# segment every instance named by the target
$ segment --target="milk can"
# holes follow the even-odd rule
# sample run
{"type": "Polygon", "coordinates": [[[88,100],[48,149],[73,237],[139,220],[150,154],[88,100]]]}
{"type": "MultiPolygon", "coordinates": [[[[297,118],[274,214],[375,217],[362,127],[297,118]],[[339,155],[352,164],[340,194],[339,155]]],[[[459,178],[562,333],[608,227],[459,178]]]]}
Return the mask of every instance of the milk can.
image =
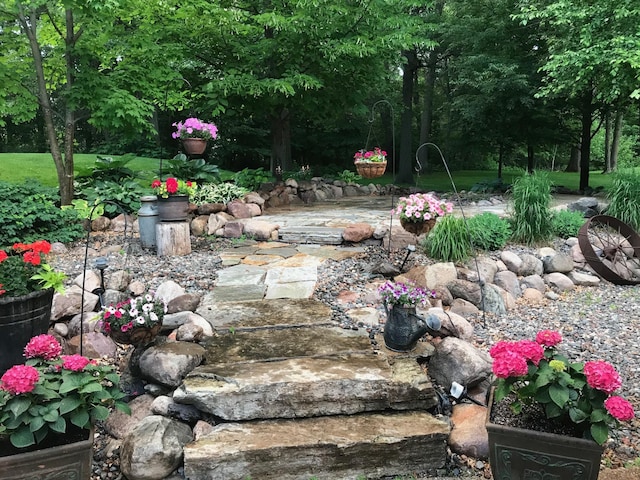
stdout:
{"type": "Polygon", "coordinates": [[[156,224],[158,223],[157,196],[153,195],[148,195],[140,198],[141,206],[138,212],[139,230],[141,244],[143,248],[151,248],[156,246],[156,224]]]}

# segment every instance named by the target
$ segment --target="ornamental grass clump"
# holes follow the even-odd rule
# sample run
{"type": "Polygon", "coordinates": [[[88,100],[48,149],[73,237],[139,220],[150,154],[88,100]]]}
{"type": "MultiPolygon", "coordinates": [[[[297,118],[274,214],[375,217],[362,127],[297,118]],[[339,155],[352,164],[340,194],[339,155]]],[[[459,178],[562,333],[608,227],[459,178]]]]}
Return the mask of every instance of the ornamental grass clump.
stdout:
{"type": "Polygon", "coordinates": [[[32,338],[23,350],[27,360],[24,365],[16,365],[7,370],[0,379],[0,441],[8,438],[15,448],[24,448],[40,443],[51,434],[65,434],[71,425],[84,429],[90,429],[96,420],[105,420],[110,412],[109,408],[113,407],[130,414],[130,407],[122,400],[126,397],[119,387],[119,377],[112,366],[78,355],[62,355],[62,346],[52,335],[43,334],[32,338]]]}
{"type": "Polygon", "coordinates": [[[584,438],[591,439],[601,445],[608,439],[610,428],[618,426],[620,421],[631,421],[635,415],[632,405],[626,400],[614,394],[621,386],[620,376],[613,366],[603,360],[572,363],[564,356],[557,352],[555,347],[562,341],[561,335],[556,331],[544,330],[538,333],[535,340],[507,341],[500,341],[491,348],[490,354],[493,359],[493,373],[497,378],[494,400],[497,404],[512,394],[514,398],[510,406],[514,414],[521,414],[527,405],[537,404],[541,406],[547,418],[559,423],[573,425],[584,438]]]}
{"type": "Polygon", "coordinates": [[[430,298],[435,298],[437,292],[425,290],[415,285],[398,282],[398,283],[388,281],[379,287],[378,291],[385,305],[405,307],[416,307],[418,304],[423,306],[427,304],[430,298]]]}

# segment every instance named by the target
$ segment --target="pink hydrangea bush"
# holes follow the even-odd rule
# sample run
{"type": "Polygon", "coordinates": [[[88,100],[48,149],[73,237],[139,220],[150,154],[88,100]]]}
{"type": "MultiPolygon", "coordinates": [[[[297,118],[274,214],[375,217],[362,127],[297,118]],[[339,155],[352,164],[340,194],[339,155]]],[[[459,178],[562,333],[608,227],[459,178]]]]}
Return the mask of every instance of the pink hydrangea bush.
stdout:
{"type": "Polygon", "coordinates": [[[63,346],[51,335],[43,334],[32,338],[24,349],[26,360],[25,365],[16,365],[7,370],[0,378],[0,438],[7,437],[16,448],[23,448],[40,443],[51,433],[65,433],[70,424],[88,430],[96,420],[105,420],[109,414],[111,406],[125,412],[130,412],[128,405],[123,401],[124,395],[119,387],[119,378],[112,366],[100,363],[80,355],[61,355],[63,346]]]}
{"type": "Polygon", "coordinates": [[[510,406],[516,415],[521,413],[524,405],[535,403],[541,404],[547,418],[574,424],[584,437],[592,439],[601,445],[607,440],[610,428],[618,426],[619,422],[632,420],[635,416],[634,409],[628,401],[619,396],[611,395],[623,385],[619,374],[612,365],[602,360],[572,363],[564,356],[558,353],[555,348],[562,340],[561,335],[556,331],[544,330],[537,333],[535,342],[529,340],[513,341],[500,341],[491,348],[489,353],[493,360],[492,371],[497,378],[493,401],[499,402],[512,393],[516,398],[510,406]]]}

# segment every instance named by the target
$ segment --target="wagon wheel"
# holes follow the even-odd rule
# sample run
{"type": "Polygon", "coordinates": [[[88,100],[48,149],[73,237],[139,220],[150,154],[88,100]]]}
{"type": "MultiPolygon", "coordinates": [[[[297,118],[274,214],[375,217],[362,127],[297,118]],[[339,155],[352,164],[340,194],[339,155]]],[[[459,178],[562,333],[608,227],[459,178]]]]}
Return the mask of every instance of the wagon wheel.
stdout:
{"type": "Polygon", "coordinates": [[[618,285],[634,285],[640,283],[640,237],[631,227],[614,217],[603,215],[598,215],[589,219],[579,230],[578,239],[581,250],[587,262],[593,269],[597,273],[606,280],[618,285]]]}

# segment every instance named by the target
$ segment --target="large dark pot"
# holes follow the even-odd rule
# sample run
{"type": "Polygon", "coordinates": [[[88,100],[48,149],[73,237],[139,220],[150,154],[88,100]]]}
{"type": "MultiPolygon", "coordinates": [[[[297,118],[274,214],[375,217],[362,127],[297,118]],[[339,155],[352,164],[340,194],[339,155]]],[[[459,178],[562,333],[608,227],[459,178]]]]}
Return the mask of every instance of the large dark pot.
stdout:
{"type": "Polygon", "coordinates": [[[166,198],[158,197],[157,204],[158,221],[183,221],[188,218],[189,208],[189,199],[188,195],[173,195],[166,198]]]}
{"type": "Polygon", "coordinates": [[[207,140],[199,138],[187,138],[182,140],[183,146],[186,153],[190,155],[202,154],[206,150],[207,144],[207,140]]]}
{"type": "Polygon", "coordinates": [[[32,337],[46,333],[49,327],[54,289],[34,291],[26,295],[15,297],[0,297],[0,375],[15,364],[23,364],[25,360],[23,353],[24,348],[32,337]]]}
{"type": "Polygon", "coordinates": [[[493,389],[488,402],[486,428],[488,433],[490,464],[494,480],[518,480],[533,479],[556,480],[597,480],[603,448],[593,441],[569,436],[548,433],[496,424],[491,422],[491,412],[493,405],[493,389]]]}
{"type": "Polygon", "coordinates": [[[30,447],[27,451],[17,453],[13,452],[14,447],[0,443],[0,477],[4,480],[55,480],[60,479],[87,480],[91,479],[91,469],[93,453],[92,447],[94,434],[93,430],[83,430],[77,429],[77,435],[73,435],[69,432],[45,439],[51,446],[30,447]],[[70,438],[74,437],[75,441],[69,442],[70,438]]]}

